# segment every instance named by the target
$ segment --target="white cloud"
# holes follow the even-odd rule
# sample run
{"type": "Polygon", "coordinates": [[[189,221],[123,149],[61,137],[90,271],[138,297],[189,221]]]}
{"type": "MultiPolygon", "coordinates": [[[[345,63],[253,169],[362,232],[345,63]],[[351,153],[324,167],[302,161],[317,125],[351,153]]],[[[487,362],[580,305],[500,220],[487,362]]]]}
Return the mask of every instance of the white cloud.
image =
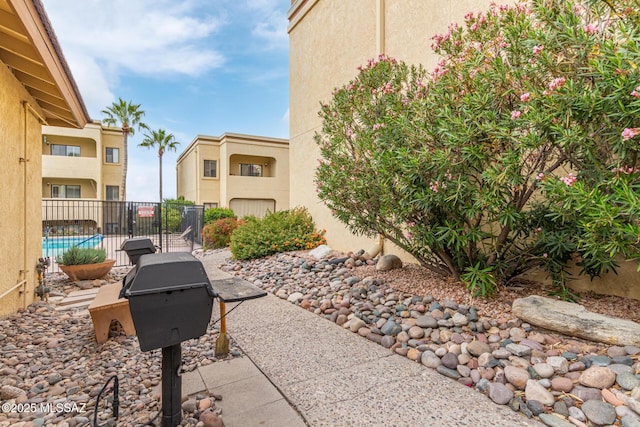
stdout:
{"type": "Polygon", "coordinates": [[[252,30],[252,35],[260,39],[266,43],[262,46],[267,49],[286,49],[288,46],[288,39],[287,28],[288,22],[285,9],[283,12],[282,4],[291,4],[286,0],[246,0],[245,6],[254,16],[255,23],[252,30]]]}
{"type": "Polygon", "coordinates": [[[101,111],[105,106],[111,104],[115,97],[109,86],[111,86],[101,68],[93,58],[92,58],[75,51],[65,56],[70,67],[73,71],[73,77],[81,91],[81,95],[91,118],[96,119],[100,117],[101,111]]]}
{"type": "Polygon", "coordinates": [[[218,17],[201,13],[194,4],[168,1],[126,0],[114,0],[110,1],[88,0],[56,2],[45,0],[47,11],[65,52],[82,52],[105,64],[111,69],[127,69],[138,73],[150,75],[172,73],[198,75],[220,66],[224,61],[223,55],[206,43],[206,39],[221,27],[222,21],[218,17]]]}
{"type": "Polygon", "coordinates": [[[261,21],[256,24],[252,32],[252,34],[266,41],[268,49],[277,49],[288,47],[287,18],[283,13],[276,11],[272,11],[269,15],[265,16],[261,21]]]}

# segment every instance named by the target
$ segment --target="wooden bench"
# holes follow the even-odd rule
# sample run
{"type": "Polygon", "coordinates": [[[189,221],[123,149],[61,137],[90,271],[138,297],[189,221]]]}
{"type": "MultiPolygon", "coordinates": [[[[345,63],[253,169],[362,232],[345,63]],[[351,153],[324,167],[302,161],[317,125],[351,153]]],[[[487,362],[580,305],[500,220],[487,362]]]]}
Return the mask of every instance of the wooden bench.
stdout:
{"type": "Polygon", "coordinates": [[[119,293],[122,287],[121,283],[114,283],[108,285],[102,286],[94,299],[88,308],[93,322],[97,343],[102,344],[108,340],[110,325],[113,320],[117,320],[122,326],[127,336],[136,335],[135,327],[132,320],[128,300],[123,298],[119,299],[119,293]]]}

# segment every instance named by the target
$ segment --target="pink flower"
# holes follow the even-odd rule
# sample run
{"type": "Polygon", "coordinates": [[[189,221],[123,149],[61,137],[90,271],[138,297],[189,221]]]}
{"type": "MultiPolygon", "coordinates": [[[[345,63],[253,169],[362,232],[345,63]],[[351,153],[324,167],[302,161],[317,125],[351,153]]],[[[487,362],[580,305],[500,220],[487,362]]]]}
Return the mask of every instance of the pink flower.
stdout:
{"type": "Polygon", "coordinates": [[[612,172],[617,173],[631,174],[635,172],[637,170],[636,169],[630,166],[625,166],[627,167],[622,166],[624,167],[620,167],[612,169],[612,172]]]}
{"type": "Polygon", "coordinates": [[[630,139],[635,137],[636,135],[640,134],[640,128],[625,128],[621,134],[624,142],[630,139]]]}
{"type": "Polygon", "coordinates": [[[560,77],[555,79],[549,84],[549,89],[552,90],[558,89],[564,86],[566,82],[566,80],[564,77],[560,77]]]}
{"type": "Polygon", "coordinates": [[[347,127],[346,133],[347,137],[351,137],[353,134],[353,130],[349,127],[348,129],[347,127]]]}
{"type": "Polygon", "coordinates": [[[568,173],[570,174],[565,177],[559,178],[568,186],[573,186],[577,179],[578,178],[574,176],[573,173],[568,173]]]}
{"type": "Polygon", "coordinates": [[[590,23],[584,27],[584,30],[587,34],[592,35],[597,34],[598,32],[598,27],[594,24],[590,23]]]}
{"type": "Polygon", "coordinates": [[[637,90],[633,90],[631,93],[631,97],[632,96],[636,98],[640,98],[640,94],[637,90]]]}
{"type": "Polygon", "coordinates": [[[540,172],[536,177],[535,179],[537,180],[541,180],[544,179],[545,176],[543,172],[540,172]]]}
{"type": "Polygon", "coordinates": [[[374,131],[385,127],[385,124],[383,123],[379,124],[377,123],[373,125],[373,129],[374,131]]]}
{"type": "Polygon", "coordinates": [[[523,112],[519,111],[516,110],[511,112],[511,120],[514,120],[520,117],[522,113],[523,112]]]}
{"type": "Polygon", "coordinates": [[[528,93],[525,93],[520,96],[520,100],[523,102],[527,102],[530,98],[530,93],[526,92],[528,93]]]}
{"type": "Polygon", "coordinates": [[[533,54],[536,55],[537,55],[544,50],[544,46],[542,45],[538,45],[533,47],[533,54]]]}
{"type": "Polygon", "coordinates": [[[430,182],[430,188],[433,192],[438,193],[441,188],[446,188],[446,185],[443,183],[438,182],[440,181],[436,181],[434,182],[430,182]]]}

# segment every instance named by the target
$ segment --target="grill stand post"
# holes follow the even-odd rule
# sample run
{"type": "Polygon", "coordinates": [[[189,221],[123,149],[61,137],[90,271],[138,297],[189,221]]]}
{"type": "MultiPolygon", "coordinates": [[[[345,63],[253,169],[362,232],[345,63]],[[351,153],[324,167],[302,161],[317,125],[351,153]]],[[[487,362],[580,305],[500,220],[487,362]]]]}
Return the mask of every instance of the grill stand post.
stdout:
{"type": "Polygon", "coordinates": [[[181,343],[162,348],[162,427],[175,427],[182,421],[181,404],[181,378],[180,374],[181,360],[181,343]]]}

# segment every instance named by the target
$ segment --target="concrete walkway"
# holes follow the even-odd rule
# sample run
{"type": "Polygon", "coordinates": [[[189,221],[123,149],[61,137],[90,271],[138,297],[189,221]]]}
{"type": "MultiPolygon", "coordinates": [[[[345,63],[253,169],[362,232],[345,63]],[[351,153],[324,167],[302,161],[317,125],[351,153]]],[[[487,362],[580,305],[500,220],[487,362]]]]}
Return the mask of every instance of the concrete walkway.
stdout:
{"type": "MultiPolygon", "coordinates": [[[[299,418],[311,426],[487,426],[540,426],[544,425],[502,406],[497,405],[480,393],[458,383],[347,330],[323,318],[272,295],[244,302],[226,317],[229,334],[257,368],[262,372],[278,392],[292,406],[281,404],[282,414],[274,414],[276,420],[272,425],[271,420],[256,424],[253,418],[240,419],[235,413],[225,413],[225,400],[232,399],[217,389],[212,391],[223,394],[223,420],[228,427],[244,425],[278,426],[301,425],[293,422],[291,411],[296,410],[299,418]]],[[[218,253],[201,259],[211,279],[228,276],[217,268],[224,260],[224,253],[218,253]]],[[[251,402],[255,387],[261,387],[262,375],[246,378],[239,392],[243,402],[251,402]]],[[[209,382],[216,381],[213,374],[205,383],[210,391],[209,382]]],[[[234,304],[227,304],[228,313],[234,304]]]]}

